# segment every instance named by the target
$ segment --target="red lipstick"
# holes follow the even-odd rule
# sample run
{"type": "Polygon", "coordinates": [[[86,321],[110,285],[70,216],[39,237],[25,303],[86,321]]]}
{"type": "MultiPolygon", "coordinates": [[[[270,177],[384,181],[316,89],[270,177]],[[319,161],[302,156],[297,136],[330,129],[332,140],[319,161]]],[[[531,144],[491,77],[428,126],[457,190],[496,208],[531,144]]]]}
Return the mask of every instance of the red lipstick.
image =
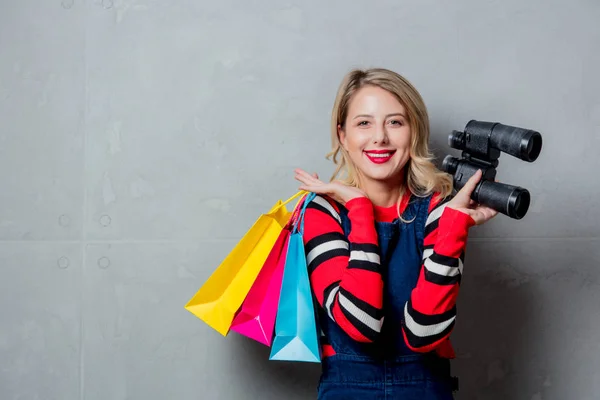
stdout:
{"type": "Polygon", "coordinates": [[[395,150],[365,150],[364,152],[368,159],[372,162],[376,164],[382,164],[390,160],[393,155],[395,152],[395,150]]]}

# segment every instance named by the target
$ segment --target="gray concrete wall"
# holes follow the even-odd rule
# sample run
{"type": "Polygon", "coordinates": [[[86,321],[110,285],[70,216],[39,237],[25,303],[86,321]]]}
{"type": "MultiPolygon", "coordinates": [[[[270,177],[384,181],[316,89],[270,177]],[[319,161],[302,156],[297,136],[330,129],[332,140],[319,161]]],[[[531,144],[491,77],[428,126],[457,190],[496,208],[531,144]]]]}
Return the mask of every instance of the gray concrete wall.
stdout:
{"type": "Polygon", "coordinates": [[[314,399],[318,367],[267,361],[268,348],[236,335],[223,338],[182,308],[259,214],[297,190],[292,171],[297,165],[327,177],[333,168],[324,158],[329,146],[329,112],[340,77],[351,67],[384,66],[404,74],[420,89],[430,110],[436,154],[458,154],[446,146],[447,134],[472,119],[490,120],[540,130],[545,140],[542,156],[533,165],[502,155],[498,179],[530,189],[534,201],[526,218],[518,222],[502,216],[472,231],[459,306],[458,324],[453,339],[459,355],[454,365],[463,382],[459,399],[592,400],[600,397],[600,227],[598,161],[600,142],[600,2],[587,0],[557,1],[319,1],[287,2],[275,1],[2,0],[0,12],[0,400],[314,399]]]}

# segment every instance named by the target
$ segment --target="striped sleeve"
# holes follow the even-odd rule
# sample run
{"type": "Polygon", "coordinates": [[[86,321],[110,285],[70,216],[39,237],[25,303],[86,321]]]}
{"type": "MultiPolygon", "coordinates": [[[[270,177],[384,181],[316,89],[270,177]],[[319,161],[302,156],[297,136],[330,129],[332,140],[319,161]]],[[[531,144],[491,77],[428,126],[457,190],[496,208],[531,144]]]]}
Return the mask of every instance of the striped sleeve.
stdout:
{"type": "Polygon", "coordinates": [[[404,309],[405,324],[403,326],[403,333],[406,343],[413,351],[424,352],[435,350],[446,343],[455,325],[456,313],[456,302],[462,275],[464,256],[467,238],[468,229],[476,223],[468,214],[446,207],[452,197],[441,198],[436,194],[432,199],[429,207],[424,236],[424,248],[423,261],[417,283],[404,309]]]}
{"type": "Polygon", "coordinates": [[[374,342],[380,332],[382,323],[382,297],[383,285],[380,269],[380,259],[374,220],[373,204],[365,197],[353,199],[346,204],[352,228],[348,236],[344,235],[337,203],[321,196],[316,196],[307,206],[305,216],[304,242],[311,285],[318,303],[335,323],[353,339],[360,342],[374,342]]]}

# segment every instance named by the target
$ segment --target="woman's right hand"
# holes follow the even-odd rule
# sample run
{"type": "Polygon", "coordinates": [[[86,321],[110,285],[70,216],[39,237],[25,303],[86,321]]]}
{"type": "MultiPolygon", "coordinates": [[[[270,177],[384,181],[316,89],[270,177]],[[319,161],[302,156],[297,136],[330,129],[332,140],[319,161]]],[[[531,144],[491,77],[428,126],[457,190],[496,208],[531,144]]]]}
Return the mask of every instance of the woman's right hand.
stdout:
{"type": "Polygon", "coordinates": [[[295,179],[302,183],[298,190],[303,190],[321,195],[325,195],[343,205],[355,198],[362,197],[367,197],[363,191],[355,187],[349,186],[341,182],[337,181],[325,183],[318,179],[318,175],[312,175],[301,169],[295,169],[295,179]]]}

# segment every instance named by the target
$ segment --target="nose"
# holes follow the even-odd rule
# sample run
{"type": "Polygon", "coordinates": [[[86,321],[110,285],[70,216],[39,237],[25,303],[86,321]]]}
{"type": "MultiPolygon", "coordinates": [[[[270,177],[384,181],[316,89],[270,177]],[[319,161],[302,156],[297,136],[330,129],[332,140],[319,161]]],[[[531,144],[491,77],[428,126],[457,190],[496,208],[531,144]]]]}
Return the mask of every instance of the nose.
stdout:
{"type": "Polygon", "coordinates": [[[376,144],[386,144],[388,139],[387,130],[384,122],[384,124],[380,125],[376,125],[376,128],[373,133],[373,143],[376,144]]]}

